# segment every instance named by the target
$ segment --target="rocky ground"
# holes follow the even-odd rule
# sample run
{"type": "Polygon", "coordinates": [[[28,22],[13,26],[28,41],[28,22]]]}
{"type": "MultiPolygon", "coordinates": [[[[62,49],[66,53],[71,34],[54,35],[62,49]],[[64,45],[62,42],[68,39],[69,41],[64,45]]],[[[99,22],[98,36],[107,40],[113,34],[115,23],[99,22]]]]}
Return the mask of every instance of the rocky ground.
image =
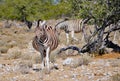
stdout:
{"type": "Polygon", "coordinates": [[[48,75],[46,71],[47,70],[43,70],[43,71],[38,68],[40,68],[40,64],[36,64],[32,65],[28,63],[28,61],[24,62],[20,60],[22,59],[10,60],[3,60],[1,56],[0,65],[0,80],[3,81],[62,81],[60,80],[65,81],[119,81],[120,79],[120,54],[109,54],[113,57],[109,58],[103,58],[110,55],[106,54],[105,56],[96,58],[91,58],[91,60],[89,59],[90,62],[86,62],[86,64],[83,63],[81,56],[77,55],[78,56],[73,56],[67,57],[67,58],[63,60],[62,58],[58,58],[55,63],[55,64],[57,68],[52,68],[53,66],[51,63],[51,71],[48,75]]]}
{"type": "MultiPolygon", "coordinates": [[[[51,70],[49,74],[48,73],[46,69],[46,68],[43,70],[39,69],[41,68],[40,61],[41,60],[40,57],[39,53],[34,50],[31,43],[34,36],[34,27],[32,30],[28,31],[27,28],[14,28],[16,27],[8,28],[4,28],[0,27],[0,81],[120,81],[120,54],[118,53],[112,53],[101,55],[103,56],[90,57],[88,54],[80,55],[76,52],[71,52],[71,50],[68,51],[72,53],[70,55],[66,55],[66,52],[62,52],[60,55],[56,55],[56,52],[53,52],[50,59],[53,63],[49,64],[51,65],[51,70]]],[[[58,47],[58,49],[62,47],[65,47],[65,39],[63,39],[65,35],[63,32],[60,37],[60,43],[58,47]]],[[[82,45],[82,43],[79,43],[78,46],[82,45]]],[[[79,34],[78,38],[80,36],[79,34]]],[[[120,41],[117,42],[120,43],[120,41]]]]}

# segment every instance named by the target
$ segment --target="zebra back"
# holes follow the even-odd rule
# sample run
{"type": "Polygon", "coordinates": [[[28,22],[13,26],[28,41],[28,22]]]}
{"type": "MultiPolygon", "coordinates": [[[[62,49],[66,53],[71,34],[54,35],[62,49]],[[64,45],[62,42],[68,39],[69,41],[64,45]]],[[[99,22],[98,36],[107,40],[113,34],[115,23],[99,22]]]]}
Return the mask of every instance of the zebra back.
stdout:
{"type": "Polygon", "coordinates": [[[75,31],[76,32],[80,32],[81,30],[80,22],[81,24],[82,20],[78,19],[75,19],[73,20],[68,20],[59,22],[56,26],[57,29],[62,29],[66,32],[75,31]]]}

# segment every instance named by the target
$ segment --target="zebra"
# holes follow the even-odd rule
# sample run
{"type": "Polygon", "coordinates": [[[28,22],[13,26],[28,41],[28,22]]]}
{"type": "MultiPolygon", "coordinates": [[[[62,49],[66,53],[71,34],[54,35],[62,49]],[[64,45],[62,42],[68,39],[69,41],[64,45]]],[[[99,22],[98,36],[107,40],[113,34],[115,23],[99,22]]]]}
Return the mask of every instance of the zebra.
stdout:
{"type": "Polygon", "coordinates": [[[25,26],[26,24],[29,30],[32,28],[33,23],[30,21],[25,18],[27,17],[23,17],[23,20],[22,20],[25,24],[25,26]]]}
{"type": "Polygon", "coordinates": [[[60,30],[64,30],[66,34],[67,44],[69,44],[69,34],[71,31],[71,38],[77,41],[79,40],[74,36],[74,33],[78,33],[82,31],[81,28],[80,23],[81,25],[82,20],[78,19],[68,20],[69,19],[64,19],[64,20],[56,24],[55,27],[58,31],[59,29],[59,34],[60,32],[60,30]]]}
{"type": "Polygon", "coordinates": [[[35,34],[36,34],[34,38],[33,37],[33,41],[32,44],[34,49],[40,52],[40,53],[42,57],[42,69],[46,66],[48,70],[49,72],[50,70],[49,63],[49,59],[51,51],[55,50],[57,48],[59,40],[58,39],[58,35],[56,31],[56,29],[54,29],[50,26],[45,25],[45,22],[40,20],[38,20],[36,29],[35,30],[35,34]],[[41,26],[39,26],[39,21],[40,23],[41,26]]]}

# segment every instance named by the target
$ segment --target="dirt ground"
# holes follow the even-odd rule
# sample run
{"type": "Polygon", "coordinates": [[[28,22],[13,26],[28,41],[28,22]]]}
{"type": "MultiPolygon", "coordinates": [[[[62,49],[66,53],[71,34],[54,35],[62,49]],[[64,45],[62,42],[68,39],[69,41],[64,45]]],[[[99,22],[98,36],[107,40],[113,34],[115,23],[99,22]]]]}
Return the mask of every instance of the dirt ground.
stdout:
{"type": "MultiPolygon", "coordinates": [[[[27,29],[27,27],[19,28],[15,27],[7,28],[3,28],[0,24],[0,81],[120,81],[120,54],[118,53],[113,53],[111,52],[107,54],[101,55],[103,56],[90,57],[89,55],[83,56],[77,53],[70,50],[68,51],[72,53],[69,55],[66,54],[66,52],[62,52],[60,55],[56,55],[54,51],[52,55],[51,56],[51,60],[54,64],[55,65],[51,64],[51,70],[49,74],[47,73],[46,68],[43,70],[39,69],[41,68],[40,63],[40,57],[39,53],[34,50],[31,43],[34,36],[34,27],[30,30],[27,29]],[[68,59],[72,59],[71,63],[68,64],[64,62],[68,59]]],[[[60,39],[60,43],[57,49],[59,49],[66,46],[66,41],[65,34],[66,33],[62,32],[59,38],[60,39]]],[[[80,42],[78,43],[73,45],[80,47],[85,43],[82,42],[80,42]]],[[[80,41],[82,37],[81,33],[80,32],[79,34],[76,34],[77,37],[80,41]]],[[[120,45],[120,40],[116,42],[120,45]]]]}

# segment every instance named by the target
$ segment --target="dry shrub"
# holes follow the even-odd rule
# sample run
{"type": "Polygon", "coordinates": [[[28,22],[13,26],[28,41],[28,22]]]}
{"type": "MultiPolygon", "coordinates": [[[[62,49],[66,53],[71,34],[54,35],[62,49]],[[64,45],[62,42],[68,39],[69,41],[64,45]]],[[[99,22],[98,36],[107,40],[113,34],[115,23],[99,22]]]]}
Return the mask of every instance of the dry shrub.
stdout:
{"type": "Polygon", "coordinates": [[[55,61],[56,55],[55,54],[51,54],[50,57],[50,62],[54,63],[55,61]]]}
{"type": "Polygon", "coordinates": [[[34,54],[32,57],[32,62],[35,63],[41,63],[42,61],[41,56],[38,54],[34,54]]]}
{"type": "Polygon", "coordinates": [[[6,46],[10,48],[12,48],[16,46],[17,46],[17,42],[16,41],[12,41],[10,42],[6,45],[6,46]]]}
{"type": "Polygon", "coordinates": [[[74,59],[70,65],[70,67],[75,68],[83,64],[83,59],[79,58],[75,59],[74,59]]]}
{"type": "Polygon", "coordinates": [[[56,49],[55,50],[51,52],[50,57],[50,62],[54,63],[56,60],[58,56],[59,49],[58,48],[56,49]]]}
{"type": "Polygon", "coordinates": [[[17,59],[21,57],[21,52],[19,51],[13,51],[12,53],[8,55],[8,59],[17,59]]]}
{"type": "MultiPolygon", "coordinates": [[[[64,61],[68,56],[68,52],[64,51],[60,52],[62,53],[57,54],[58,59],[59,58],[62,58],[64,61]],[[66,53],[67,53],[67,54],[66,55],[66,53]]],[[[57,51],[59,52],[60,50],[57,51]]],[[[58,48],[60,49],[62,48],[58,48]]]]}
{"type": "Polygon", "coordinates": [[[23,48],[21,49],[27,48],[28,41],[25,39],[23,38],[25,37],[21,37],[21,36],[17,38],[16,37],[17,45],[18,47],[23,48]]]}
{"type": "Polygon", "coordinates": [[[3,53],[7,53],[7,52],[9,48],[5,46],[1,47],[0,48],[0,52],[3,53]]]}
{"type": "Polygon", "coordinates": [[[29,73],[30,69],[31,67],[32,69],[32,62],[30,61],[26,61],[24,60],[22,61],[17,64],[18,70],[20,72],[23,74],[25,74],[29,73]]]}
{"type": "Polygon", "coordinates": [[[82,65],[88,65],[88,64],[91,60],[90,56],[83,56],[83,57],[72,60],[74,61],[71,63],[71,67],[75,68],[82,65]]]}
{"type": "Polygon", "coordinates": [[[120,74],[116,74],[111,77],[112,79],[112,81],[120,81],[120,74]]]}
{"type": "Polygon", "coordinates": [[[59,58],[63,58],[61,59],[64,60],[69,56],[65,54],[67,53],[64,52],[59,54],[59,58]]]}
{"type": "Polygon", "coordinates": [[[7,59],[16,59],[20,58],[22,54],[19,48],[17,47],[15,47],[8,50],[8,55],[7,59]]]}
{"type": "Polygon", "coordinates": [[[90,57],[87,53],[82,56],[83,61],[83,65],[88,65],[89,61],[90,63],[92,58],[91,59],[91,55],[90,57]]]}
{"type": "Polygon", "coordinates": [[[114,67],[120,67],[120,59],[115,59],[111,61],[111,66],[114,67]]]}
{"type": "Polygon", "coordinates": [[[84,65],[88,65],[89,62],[91,62],[91,57],[87,55],[84,55],[78,58],[67,58],[67,59],[63,61],[63,65],[65,66],[69,66],[73,68],[80,67],[78,66],[84,65]]]}
{"type": "Polygon", "coordinates": [[[81,58],[74,59],[72,63],[71,62],[71,67],[74,67],[75,68],[82,65],[88,65],[91,61],[91,57],[88,55],[86,54],[80,57],[81,58]]]}
{"type": "Polygon", "coordinates": [[[25,53],[23,53],[21,56],[21,59],[26,60],[31,60],[33,56],[28,53],[23,54],[25,53]]]}
{"type": "Polygon", "coordinates": [[[1,40],[0,41],[0,47],[4,46],[6,43],[5,41],[1,40]]]}

